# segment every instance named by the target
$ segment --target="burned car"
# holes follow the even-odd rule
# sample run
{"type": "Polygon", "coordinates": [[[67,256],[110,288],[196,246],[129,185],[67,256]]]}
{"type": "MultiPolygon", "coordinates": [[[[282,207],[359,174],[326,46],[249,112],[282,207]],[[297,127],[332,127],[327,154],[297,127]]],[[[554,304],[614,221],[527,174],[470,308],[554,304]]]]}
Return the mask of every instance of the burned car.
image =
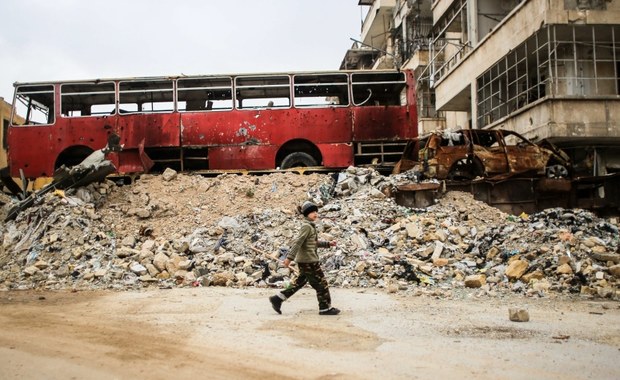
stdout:
{"type": "Polygon", "coordinates": [[[422,173],[425,178],[450,179],[472,179],[478,177],[507,177],[517,175],[529,175],[546,176],[550,178],[564,178],[569,176],[570,160],[566,154],[548,142],[538,146],[515,132],[498,129],[492,130],[464,129],[453,132],[447,131],[434,132],[411,141],[407,145],[400,160],[393,169],[395,174],[414,169],[422,173]]]}

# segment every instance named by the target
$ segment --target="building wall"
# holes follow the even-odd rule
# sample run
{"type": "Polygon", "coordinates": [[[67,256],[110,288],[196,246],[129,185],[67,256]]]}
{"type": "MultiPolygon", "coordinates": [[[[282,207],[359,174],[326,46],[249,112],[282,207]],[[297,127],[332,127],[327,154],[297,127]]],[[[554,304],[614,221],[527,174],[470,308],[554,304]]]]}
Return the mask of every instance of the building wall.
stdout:
{"type": "Polygon", "coordinates": [[[6,126],[10,120],[11,110],[11,104],[7,103],[4,98],[0,97],[0,145],[0,168],[7,167],[6,142],[6,133],[7,131],[6,126]]]}

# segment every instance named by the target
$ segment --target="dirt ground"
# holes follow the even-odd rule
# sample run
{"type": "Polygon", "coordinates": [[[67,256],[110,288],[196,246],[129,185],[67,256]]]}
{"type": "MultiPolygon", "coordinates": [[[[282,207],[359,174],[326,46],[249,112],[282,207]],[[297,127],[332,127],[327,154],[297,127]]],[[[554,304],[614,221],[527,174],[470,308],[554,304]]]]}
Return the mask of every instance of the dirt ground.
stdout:
{"type": "Polygon", "coordinates": [[[531,299],[514,296],[499,298],[477,298],[468,293],[457,294],[451,299],[385,293],[380,290],[332,289],[333,303],[344,311],[338,316],[318,316],[313,290],[305,288],[283,306],[283,315],[278,315],[270,307],[266,298],[274,292],[268,289],[238,289],[209,287],[131,292],[55,292],[13,291],[0,293],[0,379],[168,379],[241,378],[264,379],[412,379],[438,378],[515,379],[617,379],[620,374],[617,363],[620,358],[620,304],[616,302],[558,298],[531,299]],[[511,306],[529,310],[530,322],[509,322],[508,310],[511,306]]]}

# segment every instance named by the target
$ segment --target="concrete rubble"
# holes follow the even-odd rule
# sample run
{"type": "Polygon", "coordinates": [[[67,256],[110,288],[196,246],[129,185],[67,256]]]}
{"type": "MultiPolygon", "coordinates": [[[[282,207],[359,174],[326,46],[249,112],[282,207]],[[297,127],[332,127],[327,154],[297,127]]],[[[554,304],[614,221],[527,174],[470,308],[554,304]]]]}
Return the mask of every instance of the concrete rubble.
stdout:
{"type": "Polygon", "coordinates": [[[400,182],[413,180],[406,174],[385,177],[372,169],[352,167],[336,175],[279,173],[257,176],[225,174],[212,178],[168,172],[164,175],[145,175],[131,185],[118,186],[110,180],[61,193],[47,194],[36,204],[1,226],[0,289],[128,289],[206,286],[255,287],[280,287],[290,280],[291,272],[261,252],[280,255],[286,252],[302,221],[295,208],[305,200],[312,200],[321,206],[318,228],[321,240],[337,240],[337,247],[321,250],[323,266],[332,287],[380,288],[390,292],[447,296],[466,289],[478,296],[497,296],[508,292],[537,297],[561,294],[578,294],[589,297],[620,299],[620,265],[618,219],[604,219],[584,210],[549,209],[533,215],[509,215],[476,200],[469,193],[451,192],[443,194],[434,205],[424,208],[410,208],[397,205],[389,195],[400,182]]]}

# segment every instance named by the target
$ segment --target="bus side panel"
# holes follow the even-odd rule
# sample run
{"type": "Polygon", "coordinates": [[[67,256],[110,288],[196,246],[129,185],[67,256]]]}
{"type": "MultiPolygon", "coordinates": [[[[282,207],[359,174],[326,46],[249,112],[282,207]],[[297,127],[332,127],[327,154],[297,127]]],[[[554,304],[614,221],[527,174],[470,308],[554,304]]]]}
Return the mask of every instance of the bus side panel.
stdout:
{"type": "MultiPolygon", "coordinates": [[[[209,149],[209,168],[232,168],[273,169],[275,165],[275,156],[279,148],[288,141],[301,139],[317,145],[328,143],[347,143],[351,141],[352,131],[349,108],[327,108],[323,109],[248,110],[235,110],[227,112],[188,113],[182,114],[182,145],[196,147],[201,146],[216,147],[230,145],[245,147],[253,146],[253,149],[237,149],[234,156],[214,148],[209,149]],[[245,161],[249,163],[243,166],[236,166],[230,162],[223,162],[219,160],[245,161]]],[[[352,160],[352,149],[348,149],[347,157],[342,157],[342,152],[336,157],[328,157],[332,150],[323,153],[323,159],[327,167],[329,161],[335,167],[346,167],[352,160]]],[[[340,146],[337,151],[344,150],[340,146]]]]}
{"type": "Polygon", "coordinates": [[[283,142],[300,137],[316,143],[347,143],[351,142],[353,134],[351,113],[349,108],[327,108],[323,109],[306,109],[298,110],[299,116],[299,121],[293,128],[289,128],[284,134],[283,142]]]}
{"type": "MultiPolygon", "coordinates": [[[[353,132],[353,141],[376,141],[403,140],[415,138],[417,134],[416,124],[410,116],[405,107],[379,106],[367,106],[361,107],[353,108],[353,119],[354,123],[353,132]]],[[[411,109],[415,107],[408,107],[411,109]]]]}
{"type": "Polygon", "coordinates": [[[238,145],[234,146],[225,146],[213,147],[209,149],[210,169],[217,170],[233,170],[237,169],[258,170],[269,168],[265,166],[268,163],[274,162],[277,148],[274,146],[263,146],[238,145]]]}
{"type": "Polygon", "coordinates": [[[348,143],[341,143],[337,144],[321,144],[318,146],[320,150],[323,157],[323,165],[326,167],[346,167],[354,165],[353,158],[352,154],[353,150],[352,144],[348,143]]]}
{"type": "Polygon", "coordinates": [[[256,143],[269,145],[274,144],[278,145],[292,139],[303,138],[316,143],[327,142],[348,142],[351,138],[351,125],[349,111],[345,108],[330,108],[328,109],[297,109],[275,110],[254,110],[250,111],[236,110],[228,112],[194,113],[182,114],[183,133],[182,138],[183,145],[190,146],[203,146],[256,143]]]}
{"type": "Polygon", "coordinates": [[[121,139],[120,143],[124,145],[124,149],[137,149],[139,144],[144,140],[144,144],[145,148],[156,147],[178,147],[180,143],[179,113],[154,113],[152,114],[143,114],[121,115],[118,116],[116,131],[121,139]]]}
{"type": "Polygon", "coordinates": [[[20,177],[20,173],[19,169],[22,169],[27,178],[34,178],[44,176],[52,176],[54,168],[54,162],[49,158],[53,155],[52,148],[53,145],[51,132],[55,126],[16,126],[14,127],[9,127],[8,136],[10,174],[14,177],[20,177]],[[14,149],[18,146],[25,146],[29,149],[14,149]]]}

